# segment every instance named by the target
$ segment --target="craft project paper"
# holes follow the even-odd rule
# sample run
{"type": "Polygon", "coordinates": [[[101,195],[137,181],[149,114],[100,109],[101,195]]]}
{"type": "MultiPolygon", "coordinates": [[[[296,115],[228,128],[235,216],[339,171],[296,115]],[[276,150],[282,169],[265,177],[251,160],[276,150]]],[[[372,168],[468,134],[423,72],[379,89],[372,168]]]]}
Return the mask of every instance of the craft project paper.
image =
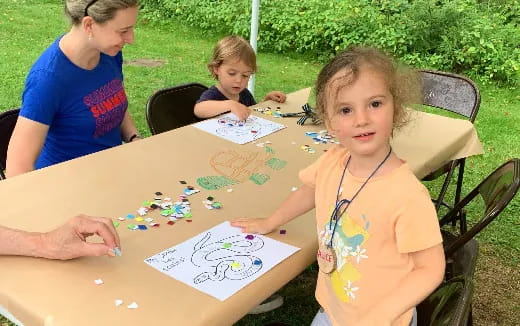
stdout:
{"type": "Polygon", "coordinates": [[[193,126],[206,132],[239,144],[244,144],[260,138],[287,127],[281,124],[276,123],[266,119],[251,115],[247,119],[246,121],[240,121],[233,113],[228,113],[213,119],[209,119],[195,124],[193,126]]]}
{"type": "Polygon", "coordinates": [[[150,266],[182,282],[216,298],[223,301],[268,271],[276,265],[300,249],[269,238],[264,236],[242,233],[240,229],[233,227],[228,222],[224,222],[184,242],[161,252],[144,260],[150,266]]]}

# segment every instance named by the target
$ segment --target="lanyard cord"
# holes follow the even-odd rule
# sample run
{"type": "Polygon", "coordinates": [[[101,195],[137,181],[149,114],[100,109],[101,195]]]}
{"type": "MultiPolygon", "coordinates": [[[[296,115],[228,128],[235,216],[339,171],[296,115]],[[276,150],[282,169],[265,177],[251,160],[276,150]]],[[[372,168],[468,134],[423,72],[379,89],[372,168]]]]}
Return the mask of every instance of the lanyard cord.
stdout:
{"type": "Polygon", "coordinates": [[[346,199],[338,200],[341,192],[341,187],[351,156],[349,156],[342,174],[338,188],[337,196],[336,200],[336,204],[331,216],[329,223],[329,231],[331,227],[332,221],[334,221],[334,226],[331,237],[328,247],[332,247],[333,239],[338,221],[348,208],[352,202],[358,195],[368,182],[383,165],[387,161],[392,151],[391,146],[389,151],[385,157],[374,170],[364,182],[350,200],[346,199]],[[339,215],[338,213],[341,207],[346,204],[346,206],[339,215]]]}

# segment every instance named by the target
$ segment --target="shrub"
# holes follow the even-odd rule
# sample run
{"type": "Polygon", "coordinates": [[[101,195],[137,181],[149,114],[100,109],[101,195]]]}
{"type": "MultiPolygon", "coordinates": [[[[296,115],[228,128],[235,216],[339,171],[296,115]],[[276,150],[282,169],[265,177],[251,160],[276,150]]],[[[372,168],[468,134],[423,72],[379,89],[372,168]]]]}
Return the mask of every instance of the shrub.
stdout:
{"type": "MultiPolygon", "coordinates": [[[[294,51],[314,55],[320,61],[325,61],[338,51],[351,44],[362,44],[378,47],[415,66],[464,73],[484,81],[491,80],[506,83],[516,83],[520,78],[520,4],[517,0],[308,0],[262,0],[258,45],[261,50],[280,52],[294,51]]],[[[145,17],[157,21],[163,21],[174,17],[190,25],[224,34],[237,34],[249,38],[251,0],[141,0],[145,17]]]]}

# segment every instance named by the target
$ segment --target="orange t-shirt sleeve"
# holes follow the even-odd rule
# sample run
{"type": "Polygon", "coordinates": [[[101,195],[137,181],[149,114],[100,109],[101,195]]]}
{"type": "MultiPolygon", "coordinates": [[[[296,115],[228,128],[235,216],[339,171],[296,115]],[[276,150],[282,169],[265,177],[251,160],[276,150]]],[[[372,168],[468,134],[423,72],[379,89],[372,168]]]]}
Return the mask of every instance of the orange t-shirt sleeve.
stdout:
{"type": "Polygon", "coordinates": [[[316,181],[318,172],[323,163],[326,159],[329,153],[330,152],[325,152],[324,154],[319,157],[316,161],[304,169],[299,172],[299,178],[302,182],[303,184],[312,188],[316,188],[316,181]]]}
{"type": "Polygon", "coordinates": [[[409,253],[424,250],[432,247],[442,242],[438,218],[433,204],[425,187],[419,191],[414,192],[410,197],[407,203],[396,219],[395,234],[399,253],[409,253]]]}

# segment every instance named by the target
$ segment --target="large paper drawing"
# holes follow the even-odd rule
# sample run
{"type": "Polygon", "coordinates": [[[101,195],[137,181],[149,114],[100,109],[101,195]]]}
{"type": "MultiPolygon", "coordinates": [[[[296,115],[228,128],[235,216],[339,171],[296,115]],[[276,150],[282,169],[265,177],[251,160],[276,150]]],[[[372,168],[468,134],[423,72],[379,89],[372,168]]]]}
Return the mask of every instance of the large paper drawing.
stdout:
{"type": "Polygon", "coordinates": [[[165,250],[151,257],[145,259],[145,263],[162,272],[174,278],[222,301],[226,299],[262,275],[276,265],[300,249],[261,235],[243,234],[240,229],[230,226],[228,222],[224,222],[178,245],[165,250]]]}
{"type": "Polygon", "coordinates": [[[286,127],[281,124],[273,122],[269,120],[252,115],[249,116],[246,121],[240,121],[233,113],[228,113],[213,119],[209,119],[195,124],[193,126],[207,132],[220,137],[239,144],[244,144],[265,136],[284,128],[286,127]]]}

